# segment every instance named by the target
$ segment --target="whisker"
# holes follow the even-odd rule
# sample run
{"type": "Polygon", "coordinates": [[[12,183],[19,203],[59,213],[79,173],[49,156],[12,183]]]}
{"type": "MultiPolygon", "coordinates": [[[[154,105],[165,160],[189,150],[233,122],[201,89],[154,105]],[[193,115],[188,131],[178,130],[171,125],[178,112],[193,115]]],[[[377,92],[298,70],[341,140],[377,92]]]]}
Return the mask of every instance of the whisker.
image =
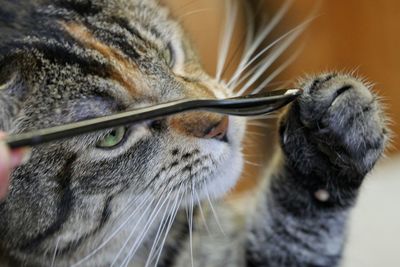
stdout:
{"type": "MultiPolygon", "coordinates": [[[[284,81],[286,82],[282,82],[281,84],[282,85],[275,89],[277,90],[286,89],[284,88],[289,88],[289,87],[292,82],[290,81],[284,81]]],[[[300,50],[302,50],[302,46],[303,47],[302,45],[299,49],[300,50]]],[[[266,86],[266,88],[271,84],[270,82],[270,84],[266,86]]]]}
{"type": "Polygon", "coordinates": [[[238,95],[243,95],[265,72],[276,60],[279,56],[281,56],[284,51],[286,51],[289,46],[298,38],[305,28],[294,31],[291,35],[289,35],[281,45],[275,48],[273,52],[264,59],[263,60],[263,66],[255,72],[251,78],[240,90],[237,94],[238,95]]]}
{"type": "MultiPolygon", "coordinates": [[[[245,42],[244,51],[248,51],[249,47],[251,47],[252,43],[254,39],[255,29],[255,20],[253,16],[253,12],[252,12],[250,7],[248,6],[245,8],[246,14],[246,21],[247,21],[246,25],[246,29],[245,42]]],[[[261,0],[259,4],[260,6],[261,2],[261,0]]],[[[246,2],[247,5],[249,4],[246,2]]]]}
{"type": "Polygon", "coordinates": [[[179,193],[181,189],[182,185],[181,186],[177,195],[178,196],[176,199],[175,205],[169,221],[168,224],[168,226],[165,232],[164,237],[160,245],[159,251],[154,266],[157,266],[162,254],[162,251],[167,238],[169,232],[175,219],[179,209],[180,204],[181,204],[184,194],[181,194],[180,199],[179,197],[179,193]]]}
{"type": "Polygon", "coordinates": [[[266,137],[266,134],[265,134],[258,132],[251,131],[247,130],[246,133],[252,135],[262,137],[266,137]]]}
{"type": "Polygon", "coordinates": [[[60,237],[58,237],[56,243],[56,245],[55,250],[53,255],[51,267],[54,267],[55,266],[55,262],[57,253],[60,240],[60,237]]]}
{"type": "Polygon", "coordinates": [[[208,11],[213,10],[212,8],[204,8],[202,9],[194,10],[186,13],[182,15],[178,18],[178,21],[182,21],[183,19],[183,18],[196,14],[208,11]]]}
{"type": "Polygon", "coordinates": [[[246,81],[250,76],[254,75],[254,73],[264,65],[264,61],[260,61],[262,62],[259,62],[254,66],[248,70],[245,74],[241,76],[242,73],[238,76],[236,80],[231,80],[227,85],[230,90],[234,90],[240,85],[246,81]]]}
{"type": "MultiPolygon", "coordinates": [[[[73,265],[70,267],[75,267],[80,265],[89,259],[97,253],[103,248],[121,231],[137,213],[145,204],[150,198],[150,196],[148,196],[144,198],[144,199],[127,218],[114,232],[95,249],[93,251],[73,265]]],[[[149,204],[150,207],[155,200],[153,198],[149,204]]]]}
{"type": "MultiPolygon", "coordinates": [[[[123,245],[117,254],[114,260],[111,264],[110,266],[114,266],[114,265],[125,248],[129,242],[131,238],[135,232],[140,223],[143,219],[152,205],[152,203],[156,200],[153,200],[147,207],[145,210],[136,222],[136,223],[132,229],[127,239],[124,243],[123,245]]],[[[157,201],[157,205],[160,201],[160,199],[158,203],[157,201]]]]}
{"type": "MultiPolygon", "coordinates": [[[[117,221],[125,215],[129,210],[132,206],[132,204],[144,196],[139,195],[132,197],[132,195],[131,194],[129,201],[128,199],[127,203],[122,209],[119,213],[113,220],[115,222],[117,221]]],[[[142,207],[142,203],[144,206],[145,201],[150,198],[150,196],[146,196],[137,206],[131,213],[131,215],[133,215],[142,207]]]]}
{"type": "Polygon", "coordinates": [[[150,215],[148,220],[143,229],[142,232],[131,247],[127,254],[126,258],[123,261],[122,265],[124,265],[128,266],[133,257],[136,253],[146,235],[150,229],[155,220],[156,220],[159,213],[163,208],[165,204],[169,199],[169,195],[168,193],[166,198],[165,196],[165,199],[159,207],[155,207],[150,215]]]}
{"type": "Polygon", "coordinates": [[[262,167],[263,165],[249,161],[250,160],[245,160],[244,162],[249,165],[257,167],[262,167]]]}
{"type": "Polygon", "coordinates": [[[211,235],[211,234],[210,230],[206,221],[205,215],[201,204],[200,198],[196,190],[195,193],[195,194],[199,208],[200,214],[201,217],[204,225],[209,235],[211,235]]]}
{"type": "Polygon", "coordinates": [[[244,143],[245,147],[251,148],[249,147],[255,148],[259,148],[259,143],[258,143],[253,140],[245,140],[244,143]]]}
{"type": "MultiPolygon", "coordinates": [[[[253,38],[254,40],[255,28],[255,22],[261,8],[256,8],[257,12],[258,13],[254,14],[253,15],[252,7],[251,9],[250,4],[246,1],[241,1],[241,3],[245,5],[244,10],[246,11],[246,15],[245,17],[246,19],[247,31],[244,32],[243,37],[242,37],[240,42],[237,42],[237,45],[230,58],[227,62],[222,74],[222,78],[225,74],[227,70],[228,71],[232,65],[233,62],[236,57],[242,52],[242,54],[239,61],[240,63],[242,60],[243,54],[251,45],[253,38]],[[244,44],[244,48],[242,48],[243,42],[244,44]]],[[[259,6],[260,7],[261,3],[260,1],[259,6]]]]}
{"type": "Polygon", "coordinates": [[[225,232],[222,227],[219,219],[218,218],[218,217],[214,208],[210,197],[208,189],[206,187],[206,193],[207,199],[208,201],[212,212],[215,220],[221,232],[224,236],[226,236],[225,232]]]}
{"type": "MultiPolygon", "coordinates": [[[[150,266],[152,260],[159,257],[164,245],[165,240],[164,240],[167,236],[169,231],[169,227],[171,226],[173,222],[175,217],[174,213],[179,209],[180,201],[178,205],[178,200],[180,196],[179,194],[178,194],[173,202],[172,209],[167,219],[166,224],[164,221],[159,235],[155,241],[154,241],[156,245],[155,249],[151,256],[149,254],[148,261],[150,266]],[[161,244],[160,242],[159,242],[161,238],[162,238],[161,244]]],[[[157,263],[153,265],[156,267],[157,263]]],[[[182,195],[181,198],[182,200],[182,195]]]]}
{"type": "Polygon", "coordinates": [[[187,8],[196,3],[198,0],[193,0],[179,7],[175,10],[176,13],[180,13],[180,11],[182,11],[187,8]]]}
{"type": "MultiPolygon", "coordinates": [[[[97,253],[103,248],[120,232],[139,211],[150,198],[150,196],[146,196],[137,206],[125,220],[112,234],[93,251],[84,258],[72,266],[72,267],[77,266],[84,262],[97,253]]],[[[122,217],[129,209],[133,203],[137,200],[143,196],[137,196],[132,199],[128,201],[128,203],[122,210],[115,220],[122,217]]],[[[149,205],[153,205],[154,200],[149,204],[149,205]]],[[[168,173],[169,174],[170,170],[168,173]]]]}
{"type": "Polygon", "coordinates": [[[253,91],[251,94],[256,94],[260,92],[265,89],[266,84],[267,85],[280,74],[291,64],[297,59],[303,49],[303,46],[302,46],[292,55],[290,57],[287,61],[282,64],[273,72],[255,89],[253,91]]]}
{"type": "Polygon", "coordinates": [[[172,202],[174,201],[170,202],[169,202],[167,207],[166,207],[162,217],[160,225],[158,229],[155,237],[153,243],[151,250],[150,250],[148,258],[146,262],[145,267],[148,267],[151,263],[152,258],[153,260],[154,253],[157,247],[159,241],[164,230],[166,226],[165,220],[169,212],[170,204],[174,203],[172,202]]]}
{"type": "Polygon", "coordinates": [[[190,191],[191,197],[190,196],[189,214],[188,213],[189,219],[189,241],[191,260],[191,266],[194,267],[193,250],[193,221],[194,199],[193,192],[194,188],[193,183],[193,179],[192,182],[192,187],[190,191]]]}
{"type": "MultiPolygon", "coordinates": [[[[241,76],[239,80],[234,84],[231,85],[231,87],[228,87],[232,90],[236,90],[235,89],[240,87],[240,85],[244,83],[244,82],[263,64],[260,62],[254,66],[249,70],[247,71],[245,75],[241,76]]],[[[285,84],[286,84],[290,81],[275,81],[277,82],[270,83],[265,86],[266,90],[268,88],[273,88],[273,90],[278,90],[275,86],[280,85],[281,85],[278,89],[280,88],[284,89],[282,87],[284,83],[285,84]]]]}
{"type": "Polygon", "coordinates": [[[227,9],[225,27],[224,33],[221,42],[219,52],[219,58],[217,64],[216,80],[221,81],[223,71],[228,54],[230,46],[233,36],[233,34],[238,13],[238,5],[236,1],[226,0],[226,5],[227,9]]]}
{"type": "MultiPolygon", "coordinates": [[[[259,59],[267,52],[275,46],[284,40],[289,36],[298,31],[303,31],[306,27],[311,21],[312,20],[308,20],[306,21],[287,32],[275,40],[263,49],[243,66],[242,69],[238,69],[236,73],[231,79],[228,84],[229,88],[233,88],[236,86],[233,86],[237,84],[240,82],[236,82],[243,73],[245,71],[255,62],[259,59]]],[[[260,66],[261,62],[260,62],[247,73],[253,73],[255,69],[260,66]]]]}
{"type": "MultiPolygon", "coordinates": [[[[149,226],[155,219],[158,213],[162,207],[168,199],[166,197],[162,203],[162,199],[159,199],[148,217],[148,220],[144,227],[142,232],[139,236],[139,237],[134,243],[131,247],[131,248],[122,262],[122,266],[124,265],[126,261],[129,263],[130,255],[132,253],[132,249],[142,240],[142,238],[147,231],[149,226]]],[[[139,225],[147,214],[147,212],[152,205],[148,205],[148,206],[141,216],[137,221],[135,225],[132,229],[127,239],[124,243],[122,247],[117,254],[113,262],[111,263],[111,267],[115,265],[119,257],[130,241],[139,225]]]]}
{"type": "Polygon", "coordinates": [[[232,77],[239,77],[238,72],[242,72],[244,66],[248,63],[250,59],[257,49],[266,38],[272,31],[276,26],[282,19],[283,17],[287,12],[291,5],[293,1],[294,0],[286,0],[282,6],[276,14],[266,26],[264,30],[261,31],[258,35],[253,41],[252,45],[246,49],[246,53],[244,54],[242,59],[238,67],[236,72],[234,73],[232,77]]]}

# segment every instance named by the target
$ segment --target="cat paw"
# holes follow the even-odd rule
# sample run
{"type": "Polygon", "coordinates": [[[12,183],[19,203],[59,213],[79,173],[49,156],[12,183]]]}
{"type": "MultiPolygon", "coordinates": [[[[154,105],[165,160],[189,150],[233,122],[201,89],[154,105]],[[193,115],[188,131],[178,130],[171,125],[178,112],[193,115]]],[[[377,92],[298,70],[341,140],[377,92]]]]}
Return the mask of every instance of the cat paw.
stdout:
{"type": "Polygon", "coordinates": [[[292,163],[305,174],[318,172],[322,175],[333,171],[335,176],[339,174],[345,175],[354,174],[363,177],[370,171],[383,152],[388,139],[388,131],[386,127],[386,119],[382,111],[381,105],[376,95],[370,90],[369,86],[358,79],[349,75],[330,73],[304,80],[300,86],[304,90],[304,94],[292,105],[281,121],[280,133],[282,142],[283,150],[292,163]]]}

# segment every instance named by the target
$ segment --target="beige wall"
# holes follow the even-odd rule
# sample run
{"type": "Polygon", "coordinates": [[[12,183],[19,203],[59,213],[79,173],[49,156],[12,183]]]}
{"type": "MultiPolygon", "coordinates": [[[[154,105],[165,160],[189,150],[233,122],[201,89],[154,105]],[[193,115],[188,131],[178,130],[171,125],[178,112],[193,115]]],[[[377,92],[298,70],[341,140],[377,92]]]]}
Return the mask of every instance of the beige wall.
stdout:
{"type": "MultiPolygon", "coordinates": [[[[387,101],[394,121],[394,129],[400,133],[400,89],[398,89],[400,82],[400,1],[394,0],[348,0],[344,1],[314,0],[296,0],[293,5],[291,12],[287,17],[282,28],[282,33],[284,28],[288,29],[292,26],[301,21],[316,4],[320,3],[319,15],[311,25],[304,38],[306,46],[296,62],[288,70],[282,79],[292,79],[306,72],[316,72],[328,69],[350,70],[357,68],[359,73],[376,83],[376,88],[387,101]]],[[[223,0],[163,0],[173,7],[174,12],[185,23],[189,33],[196,44],[207,68],[210,72],[214,72],[217,54],[218,38],[220,33],[219,29],[224,12],[223,0]]],[[[265,0],[266,6],[280,5],[283,1],[265,0]]],[[[399,140],[396,136],[396,144],[399,144],[399,140]]]]}
{"type": "MultiPolygon", "coordinates": [[[[324,0],[322,5],[320,15],[311,26],[306,37],[307,45],[299,59],[286,73],[287,77],[293,77],[303,72],[313,72],[323,69],[351,69],[358,68],[358,73],[366,77],[376,84],[375,88],[384,99],[388,106],[388,111],[393,120],[393,128],[396,134],[393,151],[399,151],[400,115],[400,1],[394,0],[358,0],[332,1],[324,0]]],[[[303,3],[312,1],[297,1],[293,8],[303,15],[309,5],[303,3]]]]}
{"type": "MultiPolygon", "coordinates": [[[[310,10],[319,5],[318,15],[312,23],[298,44],[305,43],[303,50],[295,63],[290,66],[282,76],[276,80],[282,81],[293,80],[300,75],[334,69],[345,70],[352,70],[357,69],[359,74],[364,76],[376,84],[375,88],[384,99],[388,107],[388,112],[393,120],[393,128],[395,132],[394,145],[390,153],[398,153],[400,146],[400,140],[398,136],[400,132],[400,71],[400,1],[394,0],[340,0],[336,1],[326,0],[295,0],[293,6],[280,27],[275,32],[276,37],[295,26],[305,19],[310,10]]],[[[220,29],[224,15],[224,0],[163,0],[172,7],[176,16],[180,18],[197,47],[207,70],[211,73],[215,72],[219,36],[221,33],[220,29]]],[[[247,146],[248,160],[256,164],[263,161],[269,149],[257,150],[257,146],[247,146]]],[[[266,137],[251,133],[247,144],[261,143],[273,137],[269,136],[273,130],[251,129],[252,132],[263,132],[266,137]]],[[[264,0],[265,14],[271,15],[284,1],[264,0]]],[[[243,180],[245,185],[254,183],[253,177],[258,174],[258,169],[249,164],[245,173],[248,178],[243,180]]],[[[238,44],[243,35],[244,25],[238,25],[234,45],[238,44]]],[[[271,143],[267,142],[263,147],[270,147],[271,143]]]]}

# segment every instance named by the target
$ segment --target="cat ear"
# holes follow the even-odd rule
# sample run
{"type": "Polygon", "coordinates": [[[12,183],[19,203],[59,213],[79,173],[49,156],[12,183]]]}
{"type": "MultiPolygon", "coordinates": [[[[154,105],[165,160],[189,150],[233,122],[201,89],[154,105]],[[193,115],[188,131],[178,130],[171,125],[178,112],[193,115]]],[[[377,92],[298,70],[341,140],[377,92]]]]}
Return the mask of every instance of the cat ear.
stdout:
{"type": "Polygon", "coordinates": [[[15,58],[14,59],[4,60],[0,61],[0,130],[6,131],[10,130],[11,125],[13,120],[18,113],[20,109],[22,101],[26,96],[28,92],[28,88],[26,85],[26,81],[22,72],[21,65],[15,58]]]}
{"type": "Polygon", "coordinates": [[[24,86],[24,82],[19,72],[15,72],[10,75],[3,75],[0,71],[0,95],[4,97],[5,98],[12,98],[17,101],[18,101],[22,100],[26,92],[26,87],[24,86]]]}
{"type": "Polygon", "coordinates": [[[5,57],[0,60],[0,95],[7,96],[15,98],[15,100],[21,101],[26,95],[28,93],[26,83],[28,76],[29,78],[30,69],[33,69],[35,63],[31,56],[27,54],[21,54],[17,53],[5,57]]]}
{"type": "Polygon", "coordinates": [[[0,84],[0,129],[3,131],[8,131],[15,116],[19,109],[19,101],[15,98],[11,92],[14,91],[14,87],[16,86],[14,77],[8,81],[4,81],[1,76],[0,80],[2,80],[0,84]]]}
{"type": "Polygon", "coordinates": [[[26,101],[32,93],[32,88],[34,88],[32,80],[38,75],[37,72],[38,61],[34,54],[26,51],[16,50],[12,50],[4,53],[5,55],[0,55],[0,130],[7,131],[12,130],[17,117],[20,113],[21,109],[26,101]]]}

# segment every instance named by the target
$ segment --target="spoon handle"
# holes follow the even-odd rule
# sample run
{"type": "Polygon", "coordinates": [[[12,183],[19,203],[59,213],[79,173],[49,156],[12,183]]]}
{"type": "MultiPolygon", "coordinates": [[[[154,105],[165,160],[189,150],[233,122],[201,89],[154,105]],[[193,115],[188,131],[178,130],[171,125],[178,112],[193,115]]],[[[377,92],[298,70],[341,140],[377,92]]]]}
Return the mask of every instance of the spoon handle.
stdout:
{"type": "Polygon", "coordinates": [[[34,146],[62,139],[74,137],[83,134],[125,125],[141,122],[148,120],[172,115],[192,110],[203,110],[211,112],[227,114],[238,116],[252,116],[268,113],[282,107],[292,101],[300,94],[302,90],[292,89],[290,90],[282,90],[250,96],[224,99],[198,100],[180,100],[139,109],[124,112],[102,117],[67,124],[45,129],[41,129],[19,134],[9,135],[5,140],[6,144],[12,149],[30,146],[34,146]]]}

